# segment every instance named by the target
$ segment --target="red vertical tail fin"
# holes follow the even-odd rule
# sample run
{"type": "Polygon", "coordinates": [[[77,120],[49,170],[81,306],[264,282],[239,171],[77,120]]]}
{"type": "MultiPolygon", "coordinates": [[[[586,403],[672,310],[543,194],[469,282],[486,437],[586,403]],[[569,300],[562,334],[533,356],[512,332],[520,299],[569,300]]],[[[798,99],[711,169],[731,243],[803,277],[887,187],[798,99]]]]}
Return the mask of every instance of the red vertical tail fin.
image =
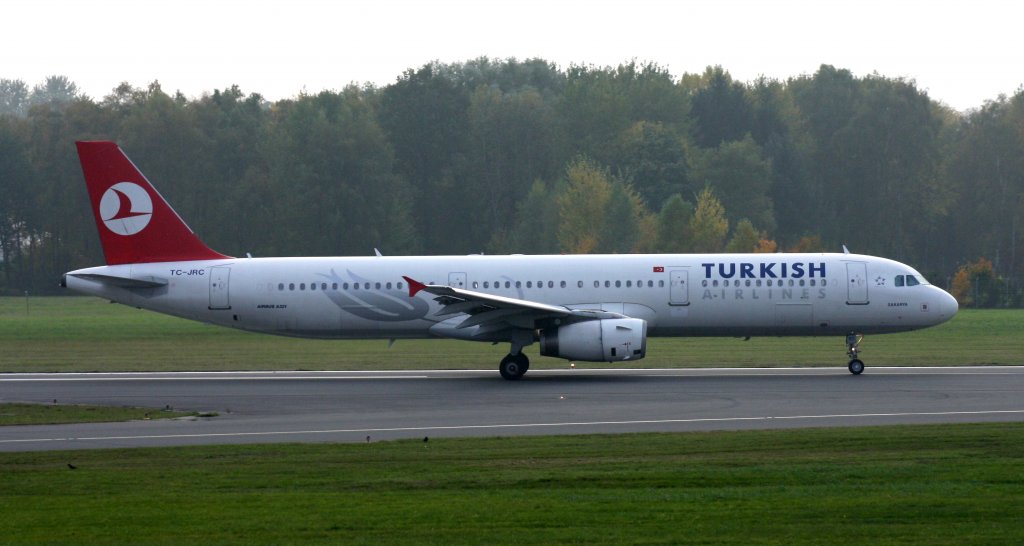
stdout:
{"type": "Polygon", "coordinates": [[[208,248],[191,230],[114,142],[76,142],[79,155],[107,265],[154,262],[185,261],[230,258],[208,248]]]}

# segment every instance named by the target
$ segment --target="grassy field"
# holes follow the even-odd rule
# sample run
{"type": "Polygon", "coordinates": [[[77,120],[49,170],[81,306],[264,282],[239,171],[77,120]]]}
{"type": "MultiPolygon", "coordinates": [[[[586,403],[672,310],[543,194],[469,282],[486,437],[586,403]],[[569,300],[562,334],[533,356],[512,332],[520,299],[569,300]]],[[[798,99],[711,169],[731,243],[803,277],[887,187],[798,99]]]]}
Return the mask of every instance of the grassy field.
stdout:
{"type": "Polygon", "coordinates": [[[138,408],[83,405],[2,403],[0,407],[0,426],[72,423],[107,422],[150,419],[165,419],[196,415],[196,412],[181,412],[169,411],[153,408],[138,408]]]}
{"type": "MultiPolygon", "coordinates": [[[[389,349],[385,340],[357,341],[331,341],[292,339],[249,333],[192,322],[83,297],[0,298],[0,372],[79,371],[333,369],[494,369],[508,347],[447,340],[401,340],[389,349]]],[[[908,333],[868,337],[862,345],[867,366],[900,365],[916,366],[937,365],[1024,364],[1024,310],[962,310],[953,321],[931,329],[908,333]]],[[[841,337],[820,338],[755,338],[747,341],[731,338],[657,338],[649,340],[648,357],[638,364],[644,367],[846,366],[845,349],[841,337]]],[[[566,367],[565,360],[538,357],[535,345],[528,349],[534,369],[566,367]]],[[[599,367],[603,364],[579,363],[579,367],[599,367]]]]}
{"type": "Polygon", "coordinates": [[[0,541],[7,543],[74,544],[297,543],[406,544],[411,543],[556,544],[560,543],[707,544],[1018,544],[1024,542],[1024,473],[1024,424],[971,425],[535,438],[443,439],[362,444],[211,447],[0,454],[0,541]]]}

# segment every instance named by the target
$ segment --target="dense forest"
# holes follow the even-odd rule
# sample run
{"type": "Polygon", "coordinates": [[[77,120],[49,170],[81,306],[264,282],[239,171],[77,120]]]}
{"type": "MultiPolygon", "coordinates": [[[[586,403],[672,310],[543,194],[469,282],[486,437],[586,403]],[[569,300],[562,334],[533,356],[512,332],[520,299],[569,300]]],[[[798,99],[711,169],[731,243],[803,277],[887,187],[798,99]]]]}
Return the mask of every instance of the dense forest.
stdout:
{"type": "Polygon", "coordinates": [[[75,151],[74,140],[115,139],[210,246],[231,255],[369,255],[377,247],[385,254],[711,252],[841,251],[844,244],[853,252],[881,255],[912,264],[936,284],[953,289],[964,305],[1021,306],[1024,274],[1024,89],[960,113],[927,96],[913,81],[876,75],[861,77],[826,64],[813,74],[778,80],[735,81],[722,66],[677,77],[656,64],[632,62],[615,67],[571,66],[564,70],[544,60],[481,59],[460,63],[431,63],[405,72],[388,86],[359,85],[271,102],[233,86],[194,98],[165,92],[156,81],[143,90],[123,83],[101,99],[85,96],[66,77],[54,76],[31,88],[20,80],[0,79],[0,293],[53,293],[61,272],[103,262],[75,151]]]}

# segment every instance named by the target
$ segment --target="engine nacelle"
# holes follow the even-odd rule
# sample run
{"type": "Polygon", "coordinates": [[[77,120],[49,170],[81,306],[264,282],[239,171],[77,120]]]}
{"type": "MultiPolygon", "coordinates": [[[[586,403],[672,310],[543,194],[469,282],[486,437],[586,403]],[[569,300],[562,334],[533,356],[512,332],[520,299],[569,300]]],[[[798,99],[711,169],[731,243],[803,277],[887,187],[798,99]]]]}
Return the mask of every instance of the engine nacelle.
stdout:
{"type": "Polygon", "coordinates": [[[647,322],[641,319],[633,318],[620,318],[583,321],[544,330],[540,333],[540,351],[541,355],[581,361],[608,362],[643,359],[646,352],[647,322]]]}

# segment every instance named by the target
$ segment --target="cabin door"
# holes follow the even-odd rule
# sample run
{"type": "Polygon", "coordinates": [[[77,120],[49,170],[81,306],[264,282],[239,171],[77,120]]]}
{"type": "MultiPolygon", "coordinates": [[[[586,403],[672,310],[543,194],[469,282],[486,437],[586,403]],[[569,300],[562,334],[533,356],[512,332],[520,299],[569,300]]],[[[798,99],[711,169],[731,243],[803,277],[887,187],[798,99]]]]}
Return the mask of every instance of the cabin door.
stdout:
{"type": "Polygon", "coordinates": [[[231,309],[229,298],[229,287],[230,267],[224,266],[210,267],[209,288],[209,309],[213,310],[226,309],[231,309]]]}
{"type": "Polygon", "coordinates": [[[689,305],[688,274],[688,269],[674,269],[670,271],[670,305],[677,306],[684,306],[689,305]]]}
{"type": "Polygon", "coordinates": [[[868,292],[866,266],[866,262],[846,262],[847,276],[847,283],[848,293],[847,304],[852,305],[864,305],[868,303],[868,292]]]}

